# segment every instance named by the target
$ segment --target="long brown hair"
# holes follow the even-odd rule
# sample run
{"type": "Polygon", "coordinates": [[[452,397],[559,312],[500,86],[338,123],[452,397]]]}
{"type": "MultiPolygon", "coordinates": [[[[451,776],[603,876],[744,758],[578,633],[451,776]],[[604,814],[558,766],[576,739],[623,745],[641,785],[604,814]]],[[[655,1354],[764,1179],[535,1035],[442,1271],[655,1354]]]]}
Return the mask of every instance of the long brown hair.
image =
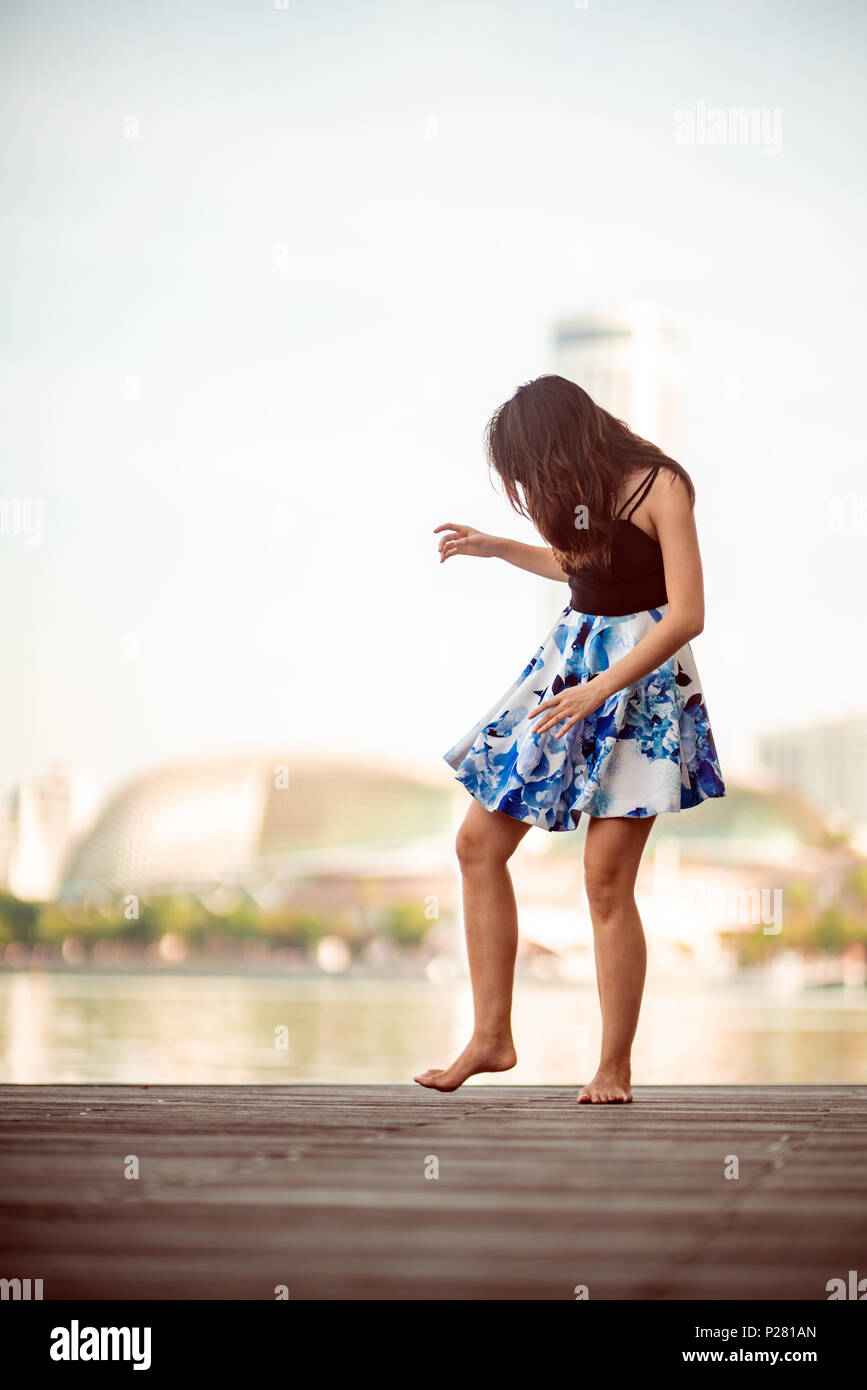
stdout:
{"type": "Polygon", "coordinates": [[[544,375],[524,384],[490,417],[485,434],[488,462],[502,480],[507,498],[515,511],[531,520],[564,569],[573,570],[599,556],[610,558],[616,524],[618,491],[629,474],[660,464],[685,482],[691,504],[695,498],[694,486],[684,468],[601,407],[579,385],[558,375],[544,375]],[[578,506],[588,509],[578,519],[578,506]]]}

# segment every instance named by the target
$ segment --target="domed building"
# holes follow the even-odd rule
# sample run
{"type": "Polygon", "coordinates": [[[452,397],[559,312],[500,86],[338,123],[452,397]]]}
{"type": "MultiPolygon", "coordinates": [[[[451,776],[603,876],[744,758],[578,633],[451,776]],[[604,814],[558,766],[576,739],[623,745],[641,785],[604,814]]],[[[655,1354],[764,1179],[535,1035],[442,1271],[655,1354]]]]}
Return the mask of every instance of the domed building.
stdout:
{"type": "MultiPolygon", "coordinates": [[[[729,783],[725,797],[709,800],[683,814],[666,814],[658,817],[649,843],[650,853],[643,862],[648,862],[662,841],[677,843],[681,857],[699,862],[750,865],[754,864],[804,867],[823,864],[826,852],[834,845],[836,837],[831,833],[820,812],[793,794],[779,790],[729,783]]],[[[573,851],[563,842],[571,837],[556,837],[551,852],[555,855],[568,855],[573,851]]],[[[575,839],[587,832],[585,817],[575,839]]]]}
{"type": "Polygon", "coordinates": [[[429,784],[399,769],[342,758],[292,756],[239,757],[174,764],[136,779],[114,796],[70,855],[62,876],[60,899],[67,902],[103,902],[126,894],[207,893],[221,887],[237,887],[278,901],[298,880],[368,875],[392,877],[437,869],[451,851],[450,835],[454,801],[450,785],[429,784]]]}

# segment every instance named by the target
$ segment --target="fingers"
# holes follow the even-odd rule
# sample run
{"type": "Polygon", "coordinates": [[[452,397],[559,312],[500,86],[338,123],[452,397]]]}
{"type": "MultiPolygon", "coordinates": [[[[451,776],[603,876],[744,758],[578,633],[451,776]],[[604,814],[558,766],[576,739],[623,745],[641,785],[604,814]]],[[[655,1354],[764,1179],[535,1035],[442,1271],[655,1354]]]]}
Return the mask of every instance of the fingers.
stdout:
{"type": "Polygon", "coordinates": [[[475,544],[479,536],[471,527],[455,523],[444,523],[434,529],[433,533],[448,532],[439,542],[439,551],[441,563],[453,555],[464,553],[472,555],[486,553],[475,544]]]}
{"type": "Polygon", "coordinates": [[[555,697],[550,700],[543,702],[528,716],[531,720],[535,718],[544,711],[554,708],[559,708],[558,697],[555,697]]]}
{"type": "Polygon", "coordinates": [[[439,548],[440,557],[442,562],[454,555],[461,553],[466,543],[466,536],[450,536],[440,541],[439,548]]]}
{"type": "Polygon", "coordinates": [[[534,725],[534,733],[541,734],[551,730],[555,730],[555,737],[561,738],[572,728],[584,719],[585,715],[578,713],[570,714],[567,708],[562,705],[563,696],[558,696],[541,704],[527,717],[531,721],[544,712],[544,716],[539,723],[534,725]],[[558,729],[562,723],[563,727],[558,729]]]}
{"type": "Polygon", "coordinates": [[[531,721],[535,720],[539,715],[543,716],[538,724],[533,725],[533,733],[540,734],[554,727],[567,716],[560,710],[559,697],[554,698],[539,705],[527,718],[531,721]]]}
{"type": "Polygon", "coordinates": [[[556,730],[558,724],[566,718],[565,714],[548,719],[539,725],[535,727],[534,732],[538,734],[546,733],[550,730],[556,730]]]}
{"type": "Polygon", "coordinates": [[[554,730],[556,738],[561,738],[578,724],[589,718],[587,713],[571,713],[562,709],[554,713],[549,714],[534,728],[533,732],[539,734],[554,730]],[[562,728],[557,727],[562,724],[562,728]]]}
{"type": "Polygon", "coordinates": [[[567,717],[567,713],[556,707],[545,714],[538,724],[534,725],[534,732],[539,733],[547,731],[549,729],[554,728],[567,717]]]}

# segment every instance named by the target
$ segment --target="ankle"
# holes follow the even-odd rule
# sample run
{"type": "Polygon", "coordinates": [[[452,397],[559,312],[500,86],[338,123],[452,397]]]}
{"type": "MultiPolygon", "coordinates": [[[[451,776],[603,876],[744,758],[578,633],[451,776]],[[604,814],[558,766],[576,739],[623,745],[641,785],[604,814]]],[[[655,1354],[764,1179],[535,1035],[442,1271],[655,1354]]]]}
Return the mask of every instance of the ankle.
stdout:
{"type": "Polygon", "coordinates": [[[601,1057],[598,1068],[598,1073],[609,1074],[614,1074],[626,1078],[627,1080],[631,1078],[631,1064],[629,1056],[625,1058],[621,1057],[601,1057]]]}
{"type": "Polygon", "coordinates": [[[501,1028],[475,1029],[471,1039],[472,1046],[486,1052],[506,1050],[514,1048],[510,1027],[501,1028]]]}

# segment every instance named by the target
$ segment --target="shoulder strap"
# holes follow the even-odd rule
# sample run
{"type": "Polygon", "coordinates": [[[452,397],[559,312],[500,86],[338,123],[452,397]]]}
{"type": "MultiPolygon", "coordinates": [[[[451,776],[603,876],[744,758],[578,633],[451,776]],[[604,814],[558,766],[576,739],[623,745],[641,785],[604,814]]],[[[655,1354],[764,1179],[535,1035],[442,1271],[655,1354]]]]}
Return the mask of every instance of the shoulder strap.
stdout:
{"type": "Polygon", "coordinates": [[[659,471],[661,464],[656,464],[645,477],[638,487],[626,500],[617,515],[618,517],[623,516],[625,507],[629,507],[629,511],[625,513],[625,519],[629,519],[647,495],[659,471]]]}

